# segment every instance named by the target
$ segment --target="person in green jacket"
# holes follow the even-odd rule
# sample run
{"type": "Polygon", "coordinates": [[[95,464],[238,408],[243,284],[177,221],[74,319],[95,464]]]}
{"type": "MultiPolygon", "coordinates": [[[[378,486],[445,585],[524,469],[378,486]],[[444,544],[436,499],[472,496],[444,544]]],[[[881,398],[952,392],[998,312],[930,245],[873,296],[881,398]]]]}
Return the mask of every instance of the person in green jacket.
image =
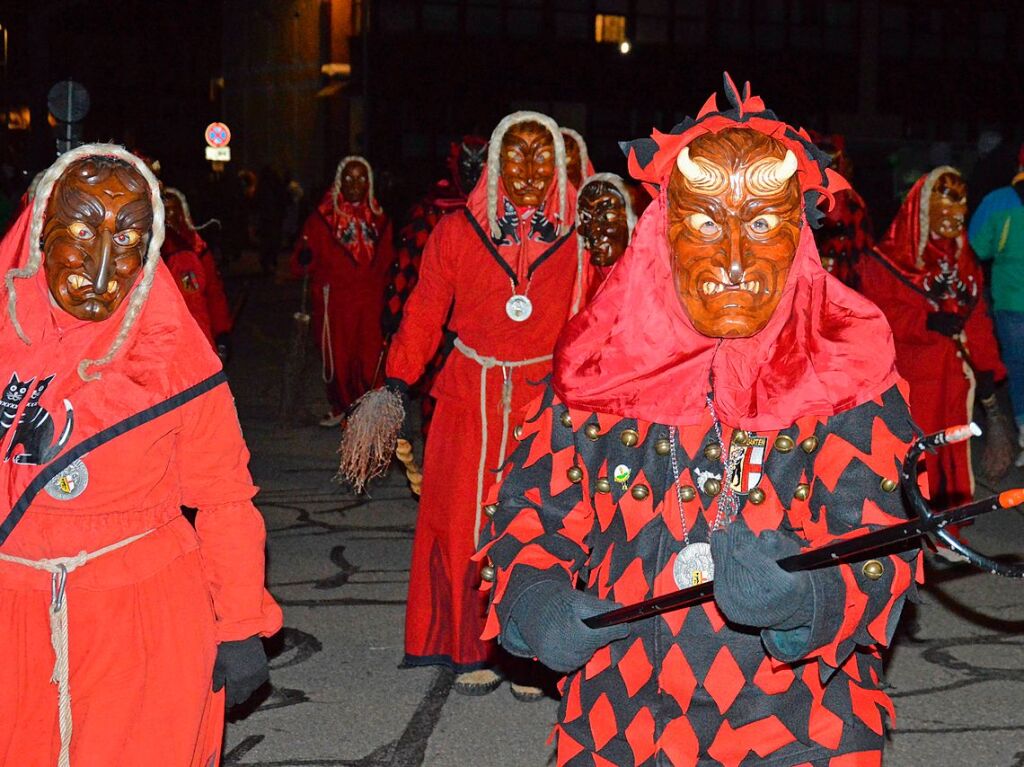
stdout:
{"type": "MultiPolygon", "coordinates": [[[[970,222],[968,233],[971,246],[980,259],[992,262],[991,288],[996,329],[1008,375],[1011,399],[1018,430],[1018,446],[1024,448],[1024,144],[1018,156],[1018,169],[1010,185],[997,189],[985,196],[970,222]]],[[[1017,467],[1024,466],[1024,449],[1015,460],[1017,467]]]]}

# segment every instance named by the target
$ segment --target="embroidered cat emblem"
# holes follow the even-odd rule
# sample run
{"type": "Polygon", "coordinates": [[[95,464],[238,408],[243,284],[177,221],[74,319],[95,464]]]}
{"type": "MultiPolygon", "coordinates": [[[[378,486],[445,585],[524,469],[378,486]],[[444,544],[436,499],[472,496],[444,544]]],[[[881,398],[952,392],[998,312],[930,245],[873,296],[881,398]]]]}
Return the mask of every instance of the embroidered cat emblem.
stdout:
{"type": "Polygon", "coordinates": [[[510,242],[517,244],[521,242],[517,231],[520,221],[516,208],[508,199],[504,199],[504,214],[501,218],[497,219],[497,223],[500,233],[500,238],[491,238],[498,245],[504,245],[510,242]]]}
{"type": "Polygon", "coordinates": [[[0,403],[0,444],[4,439],[7,433],[14,424],[18,408],[32,385],[34,378],[24,381],[20,380],[15,372],[5,388],[0,403]]]}
{"type": "Polygon", "coordinates": [[[553,242],[557,237],[557,228],[547,218],[544,212],[544,203],[534,213],[531,219],[531,226],[529,234],[529,238],[543,242],[553,242]]]}
{"type": "Polygon", "coordinates": [[[55,376],[52,375],[39,381],[24,408],[4,457],[4,462],[9,461],[16,447],[22,446],[22,452],[14,457],[14,463],[19,464],[43,465],[51,461],[66,445],[72,432],[74,419],[72,405],[67,399],[63,400],[66,413],[66,422],[60,437],[54,442],[55,426],[51,415],[40,403],[41,397],[55,376]]]}

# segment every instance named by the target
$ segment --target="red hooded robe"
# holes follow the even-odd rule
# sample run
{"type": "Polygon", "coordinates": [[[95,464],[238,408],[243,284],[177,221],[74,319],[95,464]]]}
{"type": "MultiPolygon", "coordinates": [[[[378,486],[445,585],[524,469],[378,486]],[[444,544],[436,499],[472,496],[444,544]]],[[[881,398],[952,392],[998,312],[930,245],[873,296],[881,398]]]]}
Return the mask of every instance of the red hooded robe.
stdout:
{"type": "MultiPolygon", "coordinates": [[[[750,338],[714,339],[697,333],[679,302],[671,269],[665,188],[679,151],[700,134],[738,126],[770,134],[797,155],[804,198],[827,181],[806,135],[781,124],[749,90],[722,114],[710,99],[698,119],[633,145],[631,172],[656,192],[631,242],[593,302],[569,323],[556,348],[552,386],[529,410],[501,485],[478,559],[489,558],[497,571],[485,637],[499,636],[516,655],[530,652],[503,630],[516,603],[539,579],[561,579],[603,599],[628,604],[674,591],[673,564],[684,543],[681,517],[686,518],[691,540],[706,541],[717,514],[717,496],[707,477],[722,477],[722,460],[705,447],[719,444],[705,399],[713,373],[713,396],[725,443],[744,456],[731,481],[740,502],[739,515],[754,532],[779,529],[805,546],[816,546],[905,517],[899,494],[881,480],[892,478],[913,434],[884,317],[872,305],[823,271],[806,223],[779,305],[764,329],[750,338]],[[679,460],[677,477],[669,459],[673,426],[679,460]]],[[[585,666],[564,678],[556,735],[558,765],[795,766],[880,766],[885,711],[893,712],[882,686],[880,648],[890,639],[904,599],[912,592],[916,557],[911,554],[885,558],[882,579],[867,579],[860,565],[826,568],[813,575],[814,618],[800,646],[784,647],[774,633],[729,626],[713,601],[632,624],[631,634],[597,651],[585,666]]]]}
{"type": "Polygon", "coordinates": [[[306,222],[292,254],[291,268],[295,276],[309,275],[310,282],[313,331],[321,346],[323,366],[322,373],[333,414],[343,413],[363,394],[372,387],[382,351],[383,337],[380,324],[387,284],[394,256],[390,224],[384,213],[374,212],[376,202],[350,204],[337,192],[337,209],[333,202],[334,189],[329,189],[306,222]],[[313,256],[311,264],[303,267],[298,261],[298,255],[308,244],[313,256]]]}
{"type": "MultiPolygon", "coordinates": [[[[223,694],[210,691],[218,642],[272,635],[282,624],[281,610],[264,588],[264,523],[251,500],[256,491],[247,469],[248,454],[220,364],[190,316],[165,266],[158,262],[149,296],[113,361],[88,368],[96,380],[83,380],[78,369],[82,359],[99,359],[109,349],[142,278],[111,317],[99,323],[75,319],[52,303],[42,267],[32,278],[14,280],[17,316],[31,344],[18,337],[8,314],[6,287],[0,319],[0,377],[5,388],[0,428],[0,509],[26,512],[11,533],[10,520],[0,530],[0,555],[34,561],[97,551],[140,534],[142,538],[87,562],[66,576],[72,726],[69,762],[76,767],[107,767],[118,764],[205,767],[219,764],[224,714],[223,694]],[[199,508],[194,527],[180,514],[182,505],[199,508]],[[173,408],[175,397],[190,398],[173,408]]],[[[49,616],[54,578],[47,572],[0,560],[0,633],[6,638],[5,660],[0,666],[0,763],[38,767],[56,764],[60,744],[57,688],[50,680],[55,664],[49,616]]],[[[31,210],[27,210],[0,244],[1,272],[27,263],[31,210]]],[[[45,210],[46,200],[36,198],[36,211],[45,210]]]]}
{"type": "MultiPolygon", "coordinates": [[[[551,186],[545,207],[550,219],[536,221],[521,208],[511,216],[503,186],[499,183],[499,210],[504,210],[502,242],[495,243],[488,233],[486,168],[463,210],[441,218],[425,246],[418,284],[406,304],[402,323],[390,346],[386,375],[415,384],[441,342],[445,320],[458,337],[457,347],[448,357],[431,391],[437,403],[423,464],[424,480],[415,534],[406,617],[405,662],[410,665],[443,664],[460,672],[491,666],[495,662],[493,642],[481,642],[486,599],[478,590],[480,566],[471,562],[481,521],[480,502],[502,460],[509,437],[502,422],[536,396],[533,384],[549,374],[555,339],[569,316],[577,284],[577,262],[574,235],[555,233],[557,183],[551,186]],[[533,305],[532,317],[517,323],[506,315],[506,303],[514,292],[527,294],[533,305]],[[464,349],[503,362],[535,361],[524,366],[485,368],[464,349]],[[484,442],[482,415],[486,414],[487,438],[484,442]]],[[[574,221],[570,192],[569,210],[561,213],[563,221],[574,221]]]]}
{"type": "MultiPolygon", "coordinates": [[[[898,369],[909,384],[911,413],[922,429],[929,433],[973,420],[975,376],[968,364],[961,358],[954,340],[926,327],[928,314],[938,310],[957,313],[966,319],[961,339],[977,369],[992,372],[996,381],[1006,377],[983,292],[983,275],[964,234],[954,241],[922,236],[922,225],[928,226],[924,188],[949,169],[939,169],[921,177],[909,192],[883,240],[858,263],[860,290],[884,312],[893,331],[898,369]],[[964,287],[944,297],[929,294],[928,288],[943,262],[958,275],[964,287]]],[[[969,445],[966,441],[925,456],[931,499],[940,509],[972,500],[974,487],[969,445]]]]}

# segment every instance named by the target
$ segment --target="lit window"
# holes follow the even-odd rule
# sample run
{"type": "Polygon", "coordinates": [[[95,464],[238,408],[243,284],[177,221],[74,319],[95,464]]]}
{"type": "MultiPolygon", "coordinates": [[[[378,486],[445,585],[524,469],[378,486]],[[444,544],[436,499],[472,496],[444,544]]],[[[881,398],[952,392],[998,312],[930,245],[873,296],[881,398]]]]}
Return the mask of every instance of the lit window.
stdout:
{"type": "Polygon", "coordinates": [[[626,17],[621,15],[597,14],[595,18],[595,41],[601,43],[607,43],[620,44],[626,41],[626,17]]]}

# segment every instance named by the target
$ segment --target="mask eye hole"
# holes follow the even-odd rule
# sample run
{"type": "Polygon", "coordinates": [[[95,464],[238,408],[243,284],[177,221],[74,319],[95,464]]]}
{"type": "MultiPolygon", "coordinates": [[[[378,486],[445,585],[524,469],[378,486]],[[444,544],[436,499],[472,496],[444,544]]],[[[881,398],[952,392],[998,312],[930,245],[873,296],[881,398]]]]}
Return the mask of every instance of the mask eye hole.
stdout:
{"type": "Polygon", "coordinates": [[[711,238],[717,236],[721,231],[721,227],[707,215],[700,213],[693,213],[686,219],[689,226],[703,236],[711,238]]]}
{"type": "Polygon", "coordinates": [[[137,230],[130,229],[128,230],[124,230],[114,235],[113,239],[114,243],[120,247],[131,247],[135,245],[140,241],[141,237],[137,230]]]}
{"type": "Polygon", "coordinates": [[[75,221],[68,225],[67,229],[75,239],[82,241],[87,241],[94,238],[95,234],[91,228],[83,222],[75,221]]]}
{"type": "Polygon", "coordinates": [[[766,234],[772,231],[778,226],[779,222],[778,216],[771,214],[762,214],[750,222],[749,226],[751,231],[757,234],[766,234]]]}

